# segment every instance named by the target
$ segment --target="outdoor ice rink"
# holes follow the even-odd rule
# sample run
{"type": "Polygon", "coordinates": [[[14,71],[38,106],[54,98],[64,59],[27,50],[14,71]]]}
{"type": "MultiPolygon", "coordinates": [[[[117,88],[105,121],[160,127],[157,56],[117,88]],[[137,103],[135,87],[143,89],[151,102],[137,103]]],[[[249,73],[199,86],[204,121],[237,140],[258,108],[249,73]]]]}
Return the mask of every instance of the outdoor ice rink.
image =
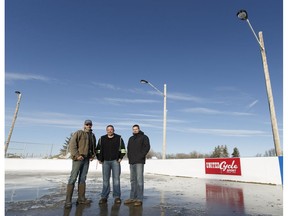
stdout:
{"type": "MultiPolygon", "coordinates": [[[[66,189],[66,184],[69,176],[69,172],[65,172],[13,171],[5,171],[5,215],[10,216],[37,216],[59,215],[70,216],[113,216],[124,216],[128,215],[133,216],[145,216],[200,215],[269,215],[278,216],[283,215],[283,189],[281,185],[273,185],[202,179],[194,178],[176,177],[160,175],[145,174],[145,189],[143,206],[139,207],[127,206],[123,204],[117,206],[112,204],[114,199],[110,196],[107,205],[99,206],[98,203],[100,196],[102,185],[102,177],[101,172],[89,172],[87,179],[87,189],[86,196],[94,201],[90,206],[76,205],[77,193],[77,189],[75,189],[73,197],[73,205],[70,211],[63,209],[66,189]]],[[[125,172],[121,176],[122,201],[128,198],[130,190],[129,173],[125,172]]]]}

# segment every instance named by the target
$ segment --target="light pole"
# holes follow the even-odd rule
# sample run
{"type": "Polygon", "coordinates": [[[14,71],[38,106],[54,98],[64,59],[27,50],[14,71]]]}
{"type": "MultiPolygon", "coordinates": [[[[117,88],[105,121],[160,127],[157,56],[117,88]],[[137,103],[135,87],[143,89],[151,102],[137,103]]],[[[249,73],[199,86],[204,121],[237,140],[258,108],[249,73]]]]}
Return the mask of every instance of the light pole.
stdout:
{"type": "Polygon", "coordinates": [[[21,92],[19,91],[15,91],[15,92],[18,96],[18,98],[15,111],[12,123],[8,136],[7,140],[5,144],[5,158],[7,153],[7,152],[10,141],[14,127],[16,120],[19,108],[21,97],[21,92]]]}
{"type": "Polygon", "coordinates": [[[276,115],[274,105],[272,90],[269,73],[268,65],[267,61],[265,48],[264,43],[263,35],[261,31],[258,33],[259,37],[259,39],[257,36],[254,31],[252,26],[249,21],[248,16],[248,14],[246,10],[241,10],[237,12],[237,17],[242,20],[247,21],[247,22],[255,37],[260,46],[261,53],[263,65],[264,73],[266,84],[266,88],[270,113],[271,122],[273,135],[274,144],[275,148],[275,152],[277,156],[281,156],[282,154],[281,148],[280,145],[280,141],[277,123],[276,115]]]}
{"type": "Polygon", "coordinates": [[[163,135],[162,152],[162,159],[166,159],[166,133],[167,117],[167,97],[166,88],[166,84],[164,84],[164,91],[162,92],[149,82],[145,80],[141,80],[140,83],[144,84],[148,84],[154,89],[162,95],[163,95],[164,99],[164,103],[163,118],[163,135]]]}

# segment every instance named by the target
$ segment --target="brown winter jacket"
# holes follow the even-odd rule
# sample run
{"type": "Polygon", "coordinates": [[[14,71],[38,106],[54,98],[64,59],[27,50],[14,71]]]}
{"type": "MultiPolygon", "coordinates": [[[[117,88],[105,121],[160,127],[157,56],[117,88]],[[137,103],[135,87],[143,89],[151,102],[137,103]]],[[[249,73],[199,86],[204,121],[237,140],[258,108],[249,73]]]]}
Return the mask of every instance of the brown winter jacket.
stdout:
{"type": "Polygon", "coordinates": [[[89,148],[89,138],[88,133],[83,130],[77,130],[73,135],[69,143],[69,145],[71,156],[72,159],[75,160],[81,155],[84,157],[94,158],[96,154],[96,138],[94,134],[94,133],[91,132],[92,138],[92,142],[89,148]]]}

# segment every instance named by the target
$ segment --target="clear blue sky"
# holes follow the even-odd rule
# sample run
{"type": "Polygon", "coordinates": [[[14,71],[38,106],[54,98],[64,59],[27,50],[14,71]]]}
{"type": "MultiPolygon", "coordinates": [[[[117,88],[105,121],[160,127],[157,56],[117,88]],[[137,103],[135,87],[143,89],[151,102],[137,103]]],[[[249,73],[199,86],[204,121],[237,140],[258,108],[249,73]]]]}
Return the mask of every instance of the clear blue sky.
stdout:
{"type": "Polygon", "coordinates": [[[11,125],[17,99],[15,90],[22,91],[22,98],[18,115],[11,142],[24,142],[53,144],[53,151],[57,154],[67,137],[76,130],[82,128],[84,119],[91,119],[94,124],[93,128],[97,138],[105,133],[106,124],[114,124],[117,133],[122,135],[126,144],[132,132],[131,126],[137,123],[150,138],[152,150],[162,152],[163,97],[148,85],[140,84],[140,79],[146,79],[161,91],[165,82],[167,86],[167,154],[196,152],[210,154],[217,145],[227,145],[230,155],[236,146],[243,157],[254,156],[258,153],[263,154],[267,150],[274,148],[264,75],[259,47],[247,23],[238,19],[235,15],[239,9],[246,9],[249,14],[249,19],[256,32],[263,31],[281,143],[282,148],[283,134],[283,10],[282,1],[242,0],[223,0],[219,1],[205,0],[187,0],[103,1],[87,0],[83,1],[67,0],[10,0],[6,3],[5,18],[5,132],[6,139],[11,125]]]}

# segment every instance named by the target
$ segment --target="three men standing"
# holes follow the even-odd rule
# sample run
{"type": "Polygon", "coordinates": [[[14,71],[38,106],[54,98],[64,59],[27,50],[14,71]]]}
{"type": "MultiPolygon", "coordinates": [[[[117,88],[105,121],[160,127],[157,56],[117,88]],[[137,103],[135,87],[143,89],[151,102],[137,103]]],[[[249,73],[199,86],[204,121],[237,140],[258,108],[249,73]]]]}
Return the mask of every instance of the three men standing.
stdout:
{"type": "MultiPolygon", "coordinates": [[[[89,164],[96,156],[99,162],[102,166],[103,187],[102,188],[101,199],[99,200],[99,204],[106,204],[110,191],[110,181],[111,173],[112,171],[113,190],[114,204],[121,204],[121,196],[120,181],[121,167],[120,163],[125,155],[126,151],[124,142],[121,136],[114,133],[114,129],[113,125],[108,125],[106,128],[106,135],[101,136],[96,147],[96,138],[92,130],[92,121],[87,119],[84,123],[84,129],[76,131],[71,138],[69,145],[72,160],[72,170],[68,182],[66,195],[65,208],[71,208],[72,204],[72,197],[75,183],[78,176],[78,195],[77,204],[90,204],[92,200],[88,200],[85,196],[86,186],[86,179],[89,167],[89,164]]],[[[144,165],[146,161],[146,157],[150,149],[150,143],[149,139],[140,129],[139,125],[133,125],[132,129],[133,134],[129,139],[127,147],[128,153],[128,158],[130,166],[130,181],[131,185],[130,198],[123,203],[127,204],[132,204],[135,206],[142,206],[144,187],[144,165]]]]}

